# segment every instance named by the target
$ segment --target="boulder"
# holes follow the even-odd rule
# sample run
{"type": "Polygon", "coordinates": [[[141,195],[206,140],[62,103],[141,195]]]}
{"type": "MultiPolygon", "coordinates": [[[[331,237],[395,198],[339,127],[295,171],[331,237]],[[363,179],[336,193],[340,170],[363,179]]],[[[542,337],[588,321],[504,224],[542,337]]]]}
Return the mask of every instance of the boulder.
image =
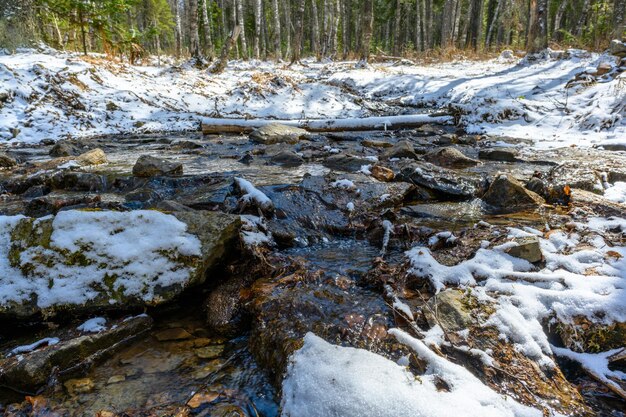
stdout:
{"type": "Polygon", "coordinates": [[[168,175],[182,175],[183,171],[183,167],[181,163],[173,162],[148,155],[141,155],[133,167],[133,175],[140,177],[148,177],[168,175]]]}
{"type": "Polygon", "coordinates": [[[453,170],[437,166],[427,162],[414,162],[402,168],[400,174],[395,177],[400,180],[406,181],[433,191],[448,198],[457,199],[470,199],[481,193],[484,188],[484,180],[482,175],[473,173],[459,173],[453,170]]]}
{"type": "Polygon", "coordinates": [[[82,150],[76,145],[66,140],[58,142],[53,146],[49,152],[49,156],[57,157],[76,156],[81,154],[82,150]]]}
{"type": "Polygon", "coordinates": [[[413,159],[418,159],[418,155],[415,151],[413,144],[407,140],[403,140],[398,142],[391,147],[382,154],[381,158],[386,160],[395,158],[400,159],[404,158],[413,159]]]}
{"type": "Polygon", "coordinates": [[[38,219],[18,216],[0,218],[0,265],[7,265],[0,275],[0,285],[4,290],[5,296],[0,304],[0,317],[28,318],[38,313],[53,315],[62,310],[78,314],[111,309],[120,310],[161,304],[169,301],[191,286],[203,283],[207,278],[206,271],[216,264],[238,236],[240,217],[218,212],[176,212],[171,215],[152,210],[124,212],[67,210],[52,217],[38,219]]]}
{"type": "Polygon", "coordinates": [[[517,155],[517,151],[513,149],[507,148],[491,148],[487,149],[483,149],[479,151],[479,159],[497,161],[510,162],[514,162],[518,161],[517,155]]]}
{"type": "Polygon", "coordinates": [[[392,181],[395,177],[394,173],[391,169],[379,165],[375,165],[370,169],[372,177],[373,177],[380,181],[384,182],[388,182],[392,181]]]}
{"type": "Polygon", "coordinates": [[[424,315],[430,326],[440,325],[445,332],[454,332],[466,329],[476,322],[475,318],[472,315],[471,309],[467,307],[467,298],[463,291],[453,289],[449,289],[441,292],[432,297],[428,302],[429,308],[424,309],[424,315]]]}
{"type": "Polygon", "coordinates": [[[304,163],[304,159],[293,151],[286,150],[288,151],[282,151],[274,155],[270,159],[270,164],[277,165],[285,167],[296,167],[301,165],[304,163]]]}
{"type": "Polygon", "coordinates": [[[309,134],[306,130],[296,127],[288,126],[277,123],[271,123],[257,129],[250,133],[250,140],[263,144],[286,143],[297,143],[300,139],[305,137],[309,134]]]}
{"type": "Polygon", "coordinates": [[[454,147],[445,147],[443,148],[434,150],[428,153],[424,157],[425,160],[439,166],[453,168],[464,168],[474,166],[480,163],[479,161],[468,157],[454,147]]]}
{"type": "Polygon", "coordinates": [[[544,199],[537,194],[527,189],[516,179],[510,175],[505,174],[501,174],[494,180],[488,190],[483,196],[483,200],[488,204],[499,209],[502,212],[509,212],[533,208],[541,205],[545,203],[544,199]]]}
{"type": "Polygon", "coordinates": [[[102,164],[107,163],[106,155],[102,149],[98,148],[91,150],[80,155],[76,158],[76,162],[82,166],[94,165],[98,165],[102,164]]]}
{"type": "Polygon", "coordinates": [[[515,239],[515,243],[516,245],[506,249],[506,253],[514,257],[519,258],[526,260],[531,263],[540,262],[543,258],[542,252],[541,250],[539,241],[537,237],[523,237],[515,239]]]}
{"type": "Polygon", "coordinates": [[[17,161],[13,158],[6,154],[7,153],[0,152],[0,168],[9,168],[13,167],[17,165],[17,161]]]}
{"type": "Polygon", "coordinates": [[[362,146],[372,148],[389,148],[393,147],[393,144],[389,142],[383,141],[379,141],[371,139],[364,139],[361,143],[362,146]]]}
{"type": "Polygon", "coordinates": [[[337,154],[331,156],[327,158],[322,162],[325,167],[335,170],[349,172],[355,172],[360,170],[364,166],[371,165],[373,162],[367,159],[347,154],[337,154]]]}
{"type": "Polygon", "coordinates": [[[121,321],[115,326],[101,332],[80,336],[66,340],[17,356],[10,356],[0,360],[0,385],[10,386],[18,389],[30,391],[47,383],[55,368],[59,371],[57,375],[66,375],[67,371],[87,370],[98,360],[104,359],[119,350],[124,344],[141,335],[151,328],[153,322],[150,317],[144,315],[121,321]]]}
{"type": "Polygon", "coordinates": [[[619,57],[626,57],[626,43],[616,39],[611,41],[609,50],[612,55],[615,55],[619,57]]]}
{"type": "Polygon", "coordinates": [[[613,68],[611,64],[607,62],[601,62],[597,67],[596,71],[596,75],[601,76],[606,74],[612,71],[612,67],[613,68]]]}

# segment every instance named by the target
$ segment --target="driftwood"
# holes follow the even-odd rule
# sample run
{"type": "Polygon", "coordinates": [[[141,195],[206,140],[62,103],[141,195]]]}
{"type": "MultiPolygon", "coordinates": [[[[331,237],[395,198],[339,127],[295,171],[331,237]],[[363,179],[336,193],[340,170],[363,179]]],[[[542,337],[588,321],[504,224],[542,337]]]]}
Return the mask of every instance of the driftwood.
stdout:
{"type": "Polygon", "coordinates": [[[419,127],[426,124],[448,124],[453,122],[453,117],[445,115],[436,115],[422,114],[418,115],[388,116],[361,118],[329,119],[292,120],[242,119],[204,118],[201,125],[203,134],[236,133],[248,133],[267,124],[275,123],[302,128],[310,132],[368,131],[419,127]]]}
{"type": "Polygon", "coordinates": [[[230,51],[235,44],[241,32],[241,26],[235,26],[232,31],[229,37],[223,45],[219,59],[209,71],[214,74],[219,74],[223,72],[227,64],[230,51]]]}

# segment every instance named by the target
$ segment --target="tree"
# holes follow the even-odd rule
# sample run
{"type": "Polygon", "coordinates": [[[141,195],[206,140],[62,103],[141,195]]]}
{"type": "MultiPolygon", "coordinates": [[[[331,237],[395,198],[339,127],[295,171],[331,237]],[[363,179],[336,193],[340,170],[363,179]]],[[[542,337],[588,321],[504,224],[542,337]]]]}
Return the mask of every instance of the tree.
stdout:
{"type": "Polygon", "coordinates": [[[363,3],[362,26],[361,32],[362,36],[361,45],[360,59],[359,66],[367,65],[369,59],[370,51],[370,46],[372,34],[373,26],[373,0],[364,0],[363,3]]]}
{"type": "Polygon", "coordinates": [[[548,16],[548,0],[530,0],[529,14],[530,18],[527,47],[528,51],[532,53],[545,49],[548,45],[548,30],[547,26],[548,16]]]}

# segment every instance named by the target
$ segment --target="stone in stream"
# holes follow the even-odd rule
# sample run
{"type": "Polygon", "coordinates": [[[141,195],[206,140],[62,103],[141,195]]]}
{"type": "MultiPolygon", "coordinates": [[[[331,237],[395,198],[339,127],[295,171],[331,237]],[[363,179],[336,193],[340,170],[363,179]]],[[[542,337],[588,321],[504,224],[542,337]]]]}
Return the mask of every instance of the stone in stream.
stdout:
{"type": "Polygon", "coordinates": [[[505,252],[514,257],[523,259],[529,262],[533,263],[540,262],[543,258],[542,252],[540,247],[540,243],[537,237],[523,237],[515,239],[516,246],[513,246],[505,250],[505,252]]]}
{"type": "Polygon", "coordinates": [[[208,211],[177,212],[170,215],[151,210],[124,212],[102,211],[70,211],[61,211],[55,217],[38,218],[2,217],[0,236],[7,248],[1,261],[13,272],[11,276],[0,276],[0,287],[6,288],[9,294],[0,304],[0,318],[27,318],[39,313],[51,316],[61,312],[76,314],[105,310],[126,310],[139,307],[159,305],[169,301],[190,287],[215,278],[205,272],[219,262],[228,249],[239,238],[240,216],[208,211]],[[20,289],[10,290],[16,284],[20,289]]]}
{"type": "Polygon", "coordinates": [[[270,164],[277,165],[285,167],[296,167],[301,165],[304,163],[304,159],[293,151],[289,150],[285,150],[278,153],[274,155],[270,158],[270,164]]]}
{"type": "Polygon", "coordinates": [[[310,135],[306,130],[296,127],[288,126],[277,123],[271,123],[256,129],[250,133],[250,139],[255,142],[263,144],[288,143],[297,143],[300,139],[310,135]]]}
{"type": "Polygon", "coordinates": [[[76,156],[82,154],[82,149],[75,144],[67,140],[63,140],[56,143],[50,150],[49,155],[53,157],[59,157],[76,156]]]}
{"type": "Polygon", "coordinates": [[[464,168],[474,166],[480,164],[480,161],[468,157],[454,147],[445,147],[440,149],[436,149],[427,153],[424,157],[425,160],[436,165],[452,168],[464,168]]]}
{"type": "Polygon", "coordinates": [[[537,194],[525,188],[522,183],[509,174],[501,174],[494,180],[488,190],[483,196],[483,200],[488,204],[496,208],[502,212],[511,212],[535,208],[545,203],[545,200],[537,194]]]}
{"type": "Polygon", "coordinates": [[[437,166],[427,162],[412,162],[402,167],[400,174],[396,176],[397,179],[415,184],[430,190],[447,198],[458,199],[470,199],[481,193],[485,186],[485,178],[480,174],[467,172],[459,173],[457,171],[437,166]]]}
{"type": "Polygon", "coordinates": [[[346,154],[337,154],[331,156],[327,158],[322,162],[325,167],[335,170],[349,172],[357,172],[364,166],[372,164],[372,161],[368,159],[352,155],[346,154]]]}
{"type": "Polygon", "coordinates": [[[149,330],[152,325],[152,318],[144,315],[121,321],[116,326],[100,332],[76,337],[47,346],[39,348],[31,352],[15,355],[0,359],[0,384],[28,391],[47,383],[55,367],[61,376],[71,377],[72,372],[88,370],[96,361],[104,359],[117,351],[125,344],[149,330]]]}
{"type": "Polygon", "coordinates": [[[393,144],[389,142],[370,139],[365,139],[361,141],[361,145],[365,147],[374,148],[389,148],[393,147],[393,144]]]}
{"type": "Polygon", "coordinates": [[[479,159],[486,160],[508,162],[515,162],[519,161],[518,154],[516,150],[509,148],[503,148],[493,148],[481,149],[479,152],[479,159]]]}
{"type": "Polygon", "coordinates": [[[373,177],[380,181],[387,182],[393,181],[395,177],[394,173],[391,169],[378,165],[374,165],[370,170],[372,177],[373,177]]]}
{"type": "Polygon", "coordinates": [[[106,155],[102,149],[97,148],[79,155],[76,159],[77,163],[82,166],[97,165],[107,163],[106,155]]]}
{"type": "Polygon", "coordinates": [[[7,153],[0,152],[0,168],[9,168],[13,167],[17,165],[17,161],[13,158],[6,154],[7,153]]]}
{"type": "Polygon", "coordinates": [[[401,140],[388,149],[381,155],[381,159],[387,160],[396,158],[399,159],[405,158],[410,159],[417,159],[419,158],[415,150],[413,145],[410,141],[406,140],[401,140]]]}
{"type": "Polygon", "coordinates": [[[611,54],[620,57],[626,57],[626,42],[623,42],[617,39],[615,39],[611,41],[609,50],[611,54]]]}
{"type": "Polygon", "coordinates": [[[176,162],[171,162],[167,160],[158,158],[148,155],[141,155],[138,159],[133,167],[133,175],[139,177],[148,177],[172,175],[183,175],[183,164],[176,162]]]}

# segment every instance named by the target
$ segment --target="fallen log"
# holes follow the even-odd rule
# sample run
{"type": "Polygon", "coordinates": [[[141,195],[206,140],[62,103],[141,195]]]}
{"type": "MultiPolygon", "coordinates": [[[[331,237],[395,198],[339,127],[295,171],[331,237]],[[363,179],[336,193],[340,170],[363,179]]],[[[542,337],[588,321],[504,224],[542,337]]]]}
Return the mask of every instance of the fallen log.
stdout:
{"type": "Polygon", "coordinates": [[[275,123],[302,128],[310,132],[368,131],[419,127],[426,124],[449,124],[453,122],[453,116],[434,116],[426,114],[418,115],[384,116],[377,117],[332,119],[284,120],[249,119],[203,118],[201,124],[203,134],[236,133],[248,133],[256,129],[269,124],[275,123]]]}

